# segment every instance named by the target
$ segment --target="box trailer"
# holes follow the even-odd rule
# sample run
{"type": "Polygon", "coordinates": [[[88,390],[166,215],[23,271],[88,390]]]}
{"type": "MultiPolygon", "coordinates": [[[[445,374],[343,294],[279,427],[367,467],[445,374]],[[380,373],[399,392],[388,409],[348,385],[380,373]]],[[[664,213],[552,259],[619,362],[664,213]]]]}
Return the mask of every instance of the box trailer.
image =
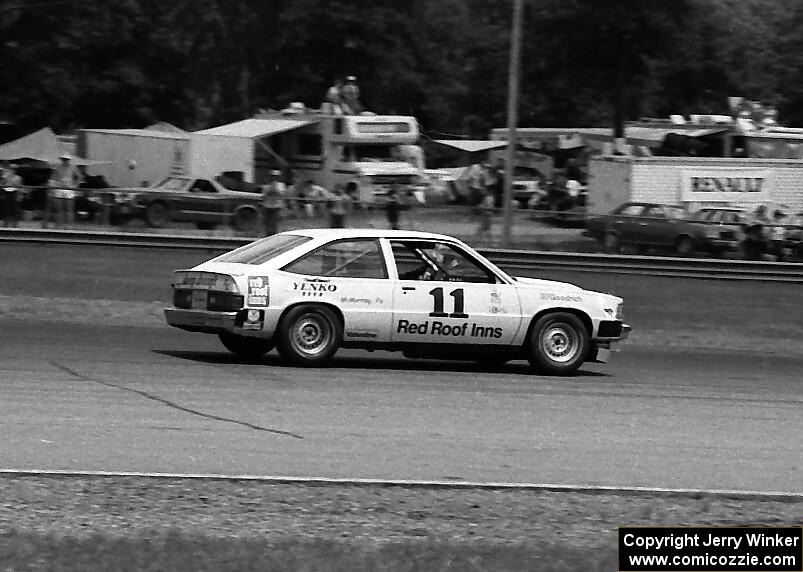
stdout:
{"type": "Polygon", "coordinates": [[[153,185],[172,174],[186,174],[190,148],[190,138],[187,132],[169,132],[144,129],[83,129],[78,132],[76,147],[76,155],[98,163],[88,168],[92,175],[103,175],[111,185],[119,187],[137,187],[153,185]]]}
{"type": "Polygon", "coordinates": [[[639,201],[684,205],[693,210],[708,206],[737,206],[752,210],[759,204],[780,206],[789,212],[803,212],[803,162],[797,160],[745,158],[596,156],[589,159],[589,173],[587,207],[588,214],[605,214],[625,201],[639,201]]]}

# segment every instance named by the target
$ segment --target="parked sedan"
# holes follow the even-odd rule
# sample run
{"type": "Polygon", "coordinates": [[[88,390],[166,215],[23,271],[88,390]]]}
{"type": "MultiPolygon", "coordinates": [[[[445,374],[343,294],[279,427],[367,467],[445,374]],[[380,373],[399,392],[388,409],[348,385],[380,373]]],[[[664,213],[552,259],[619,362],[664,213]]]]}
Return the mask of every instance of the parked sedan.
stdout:
{"type": "Polygon", "coordinates": [[[201,228],[213,228],[218,225],[231,225],[236,231],[249,232],[257,228],[259,220],[259,206],[261,197],[258,193],[229,190],[214,180],[177,176],[171,176],[152,187],[127,191],[134,193],[133,207],[135,216],[142,217],[150,227],[159,228],[166,226],[170,222],[194,222],[201,228]]]}
{"type": "Polygon", "coordinates": [[[614,209],[610,214],[589,216],[586,221],[587,229],[586,234],[602,242],[608,252],[617,252],[624,245],[634,246],[640,250],[655,248],[672,250],[685,257],[699,251],[719,254],[733,247],[734,243],[730,235],[723,237],[720,230],[717,226],[696,221],[691,213],[682,206],[640,202],[627,202],[614,209]]]}
{"type": "Polygon", "coordinates": [[[744,229],[749,223],[751,218],[748,212],[739,207],[724,206],[720,207],[704,207],[698,210],[694,215],[695,220],[707,225],[706,230],[708,235],[720,247],[719,251],[732,250],[738,250],[744,237],[744,229]]]}

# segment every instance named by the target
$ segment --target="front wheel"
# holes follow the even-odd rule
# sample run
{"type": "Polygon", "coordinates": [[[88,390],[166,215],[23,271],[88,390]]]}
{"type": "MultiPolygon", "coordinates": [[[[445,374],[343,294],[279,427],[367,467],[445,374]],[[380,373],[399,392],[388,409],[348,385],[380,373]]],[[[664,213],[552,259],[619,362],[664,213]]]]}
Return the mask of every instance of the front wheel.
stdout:
{"type": "Polygon", "coordinates": [[[274,345],[272,341],[258,338],[247,337],[235,334],[227,333],[220,333],[219,338],[224,347],[236,356],[251,359],[257,358],[269,352],[273,349],[274,345]]]}
{"type": "Polygon", "coordinates": [[[306,366],[316,366],[323,365],[331,360],[341,344],[343,332],[343,328],[339,319],[332,310],[325,306],[307,304],[303,304],[290,309],[281,320],[277,329],[276,341],[278,350],[284,359],[297,365],[306,366]]]}
{"type": "Polygon", "coordinates": [[[527,353],[528,359],[533,367],[546,373],[557,375],[568,375],[575,372],[585,361],[590,346],[589,333],[582,321],[576,315],[564,312],[555,312],[539,318],[532,328],[528,341],[527,353]]]}

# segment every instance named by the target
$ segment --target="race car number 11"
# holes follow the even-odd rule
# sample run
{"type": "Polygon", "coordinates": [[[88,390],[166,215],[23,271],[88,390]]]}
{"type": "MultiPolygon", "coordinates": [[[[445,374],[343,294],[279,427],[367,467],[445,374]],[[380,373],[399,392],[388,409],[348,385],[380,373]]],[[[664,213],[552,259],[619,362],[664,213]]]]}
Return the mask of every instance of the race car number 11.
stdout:
{"type": "Polygon", "coordinates": [[[467,318],[470,317],[464,311],[464,290],[460,288],[453,290],[449,294],[454,300],[454,313],[444,313],[444,292],[442,287],[438,287],[431,290],[429,294],[433,297],[434,305],[433,311],[429,313],[430,317],[467,318]]]}

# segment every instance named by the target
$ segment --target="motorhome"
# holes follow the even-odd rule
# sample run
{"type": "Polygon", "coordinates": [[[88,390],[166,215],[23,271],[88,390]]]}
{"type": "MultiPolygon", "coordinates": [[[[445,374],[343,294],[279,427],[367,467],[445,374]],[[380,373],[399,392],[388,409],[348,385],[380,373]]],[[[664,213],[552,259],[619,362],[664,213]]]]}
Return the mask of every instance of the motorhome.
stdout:
{"type": "Polygon", "coordinates": [[[371,205],[381,201],[393,183],[411,191],[425,182],[424,164],[416,164],[419,127],[415,118],[409,116],[365,114],[355,115],[338,115],[307,109],[299,104],[278,112],[261,114],[253,118],[192,133],[190,169],[196,177],[213,177],[223,172],[240,171],[245,181],[262,185],[271,169],[280,168],[291,173],[294,181],[310,180],[331,190],[338,185],[359,204],[371,205]]]}

